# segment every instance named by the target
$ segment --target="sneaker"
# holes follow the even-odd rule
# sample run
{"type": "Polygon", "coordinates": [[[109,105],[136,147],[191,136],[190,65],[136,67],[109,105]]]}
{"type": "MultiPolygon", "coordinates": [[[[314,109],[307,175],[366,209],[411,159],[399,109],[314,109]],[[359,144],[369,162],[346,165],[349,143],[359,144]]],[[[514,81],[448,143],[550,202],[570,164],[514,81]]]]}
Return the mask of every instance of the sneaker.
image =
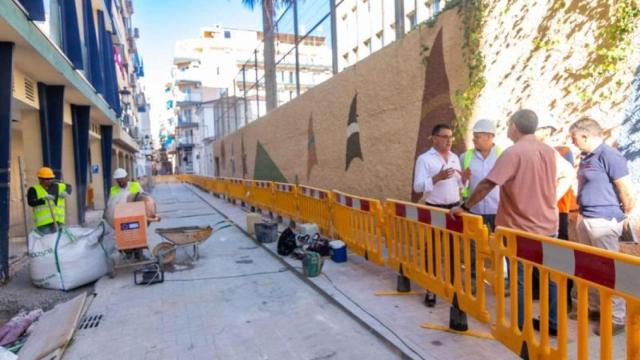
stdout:
{"type": "MultiPolygon", "coordinates": [[[[588,315],[589,320],[593,321],[597,321],[596,322],[600,320],[600,315],[599,311],[595,310],[589,310],[588,315]]],[[[577,310],[573,311],[571,311],[568,316],[570,320],[577,320],[578,318],[577,310]]]]}
{"type": "MultiPolygon", "coordinates": [[[[625,325],[623,324],[614,324],[616,323],[612,324],[612,336],[615,336],[625,331],[625,325]]],[[[598,326],[594,328],[594,333],[595,335],[600,336],[600,326],[598,326]]]]}
{"type": "MultiPolygon", "coordinates": [[[[532,323],[533,327],[536,331],[540,331],[540,320],[535,318],[533,320],[532,318],[532,323]]],[[[557,336],[557,328],[555,328],[550,326],[548,327],[549,335],[552,336],[557,336]]]]}
{"type": "Polygon", "coordinates": [[[436,303],[436,294],[435,294],[431,292],[427,292],[425,297],[424,302],[427,307],[435,307],[436,303]]]}

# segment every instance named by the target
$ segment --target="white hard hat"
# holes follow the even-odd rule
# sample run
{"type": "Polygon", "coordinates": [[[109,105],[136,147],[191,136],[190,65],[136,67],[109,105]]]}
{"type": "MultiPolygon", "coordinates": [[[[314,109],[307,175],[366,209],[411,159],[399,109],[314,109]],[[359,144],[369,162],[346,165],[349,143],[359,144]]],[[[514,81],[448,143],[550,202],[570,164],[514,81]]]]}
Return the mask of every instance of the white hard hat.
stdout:
{"type": "Polygon", "coordinates": [[[125,178],[129,175],[128,174],[123,168],[118,168],[114,171],[113,176],[114,179],[120,179],[125,178]]]}
{"type": "Polygon", "coordinates": [[[551,128],[555,131],[556,131],[560,128],[559,127],[553,116],[549,112],[545,111],[538,111],[540,112],[536,112],[536,114],[538,118],[538,124],[537,129],[547,128],[551,128]]]}
{"type": "Polygon", "coordinates": [[[475,133],[489,133],[494,134],[496,133],[496,129],[495,124],[493,121],[486,119],[479,119],[474,125],[472,131],[475,133]]]}

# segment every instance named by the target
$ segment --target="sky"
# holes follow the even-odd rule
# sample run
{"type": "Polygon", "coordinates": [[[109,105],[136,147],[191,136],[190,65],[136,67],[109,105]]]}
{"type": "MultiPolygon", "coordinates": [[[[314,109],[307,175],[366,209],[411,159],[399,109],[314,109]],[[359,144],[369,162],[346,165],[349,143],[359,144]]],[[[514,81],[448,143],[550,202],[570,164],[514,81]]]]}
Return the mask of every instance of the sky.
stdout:
{"type": "Polygon", "coordinates": [[[218,25],[227,27],[258,30],[262,28],[262,20],[260,8],[256,7],[253,11],[242,5],[241,0],[134,0],[133,26],[140,29],[140,37],[137,41],[138,52],[142,56],[144,63],[145,76],[142,80],[151,104],[151,113],[152,133],[155,138],[158,134],[158,117],[163,113],[164,103],[162,103],[164,84],[170,81],[170,75],[174,46],[177,40],[193,38],[198,38],[200,27],[218,25]]]}

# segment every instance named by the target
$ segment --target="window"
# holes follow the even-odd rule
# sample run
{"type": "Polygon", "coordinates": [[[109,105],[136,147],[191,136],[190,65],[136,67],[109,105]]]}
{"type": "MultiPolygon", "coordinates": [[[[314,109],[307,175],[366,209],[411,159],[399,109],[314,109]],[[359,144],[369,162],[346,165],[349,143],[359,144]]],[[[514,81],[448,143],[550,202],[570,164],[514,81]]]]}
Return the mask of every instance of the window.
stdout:
{"type": "Polygon", "coordinates": [[[293,72],[289,72],[289,83],[294,83],[294,74],[293,72]]]}
{"type": "Polygon", "coordinates": [[[220,67],[216,67],[216,71],[217,75],[220,75],[220,67]]]}
{"type": "Polygon", "coordinates": [[[230,31],[224,31],[224,38],[229,39],[231,38],[231,34],[230,31]]]}
{"type": "Polygon", "coordinates": [[[413,29],[417,24],[417,20],[416,13],[414,10],[413,12],[407,15],[407,17],[410,27],[408,28],[413,29]]]}
{"type": "Polygon", "coordinates": [[[434,16],[438,14],[441,10],[441,7],[440,0],[433,0],[432,7],[432,12],[434,16]]]}

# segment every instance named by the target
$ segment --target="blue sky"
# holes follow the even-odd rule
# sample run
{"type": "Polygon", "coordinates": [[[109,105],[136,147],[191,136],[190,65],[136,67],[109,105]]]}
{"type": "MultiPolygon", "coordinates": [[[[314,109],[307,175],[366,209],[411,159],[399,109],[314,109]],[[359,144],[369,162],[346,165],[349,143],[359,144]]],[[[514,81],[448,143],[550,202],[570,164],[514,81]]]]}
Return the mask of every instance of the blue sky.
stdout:
{"type": "Polygon", "coordinates": [[[144,59],[145,73],[144,81],[148,95],[152,102],[152,122],[153,135],[157,136],[157,127],[153,126],[154,118],[159,113],[153,108],[165,106],[156,99],[161,98],[164,84],[169,81],[174,45],[178,39],[198,38],[200,27],[219,24],[225,27],[252,29],[262,29],[261,13],[259,7],[252,11],[241,4],[241,0],[134,0],[134,7],[133,26],[140,29],[140,37],[137,42],[139,52],[144,59]]]}

